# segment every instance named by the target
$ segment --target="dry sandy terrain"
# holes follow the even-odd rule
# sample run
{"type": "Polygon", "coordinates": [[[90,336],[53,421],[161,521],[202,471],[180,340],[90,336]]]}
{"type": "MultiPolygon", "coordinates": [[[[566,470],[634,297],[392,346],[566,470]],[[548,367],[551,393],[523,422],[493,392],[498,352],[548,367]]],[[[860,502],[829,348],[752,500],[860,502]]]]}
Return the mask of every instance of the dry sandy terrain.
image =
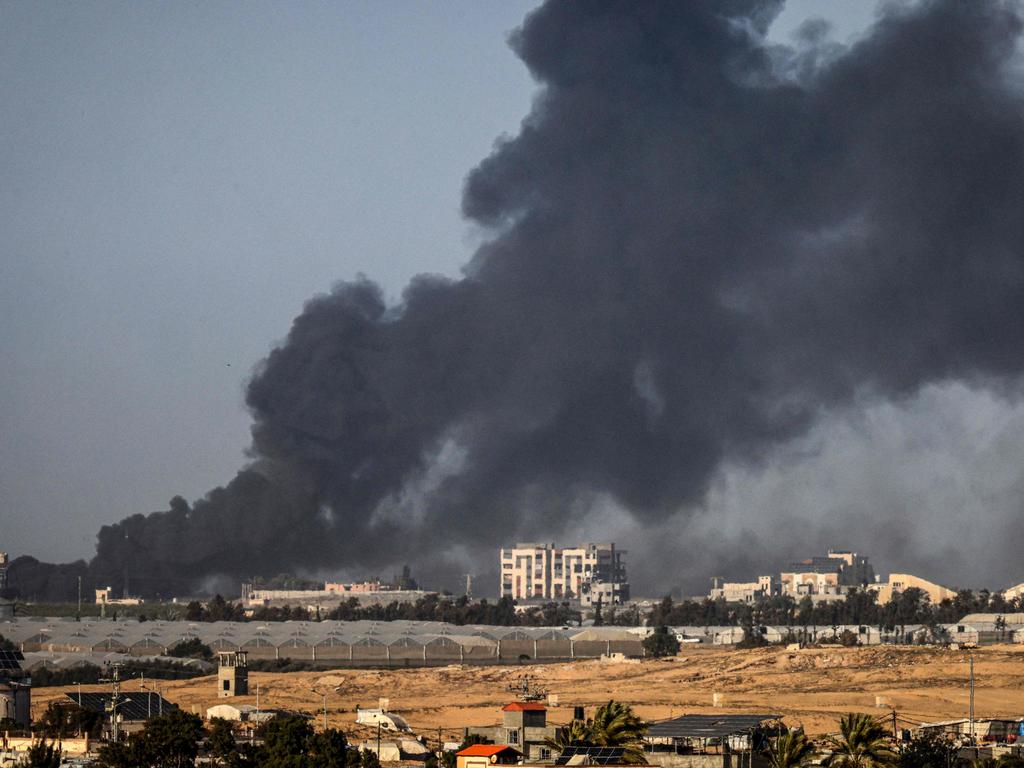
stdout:
{"type": "MultiPolygon", "coordinates": [[[[954,650],[882,647],[874,648],[719,650],[686,650],[676,659],[618,663],[591,661],[510,667],[450,667],[398,670],[339,670],[282,674],[251,673],[250,688],[260,685],[260,706],[322,712],[322,693],[327,690],[329,723],[357,736],[370,736],[370,731],[353,726],[355,706],[375,707],[379,696],[389,697],[392,710],[402,713],[417,732],[435,738],[441,726],[447,739],[455,739],[463,726],[495,724],[500,720],[499,707],[516,697],[506,687],[522,675],[528,675],[558,697],[559,706],[550,710],[550,722],[569,721],[574,703],[591,708],[613,697],[628,703],[649,720],[696,712],[774,712],[783,714],[788,725],[801,724],[813,735],[835,730],[839,714],[849,711],[870,711],[882,715],[894,706],[901,718],[919,722],[968,716],[968,652],[954,650]],[[712,709],[712,693],[722,694],[722,708],[712,709]],[[875,705],[879,695],[886,699],[882,708],[875,705]]],[[[975,650],[976,716],[1024,715],[1024,646],[1005,645],[975,650]]],[[[215,678],[207,677],[187,681],[159,683],[162,694],[181,707],[203,714],[207,707],[217,703],[215,678]]],[[[50,700],[73,688],[38,688],[33,693],[33,712],[37,716],[50,700]]],[[[234,700],[239,703],[255,703],[255,695],[234,700]]],[[[137,681],[126,683],[125,690],[136,689],[137,681]]],[[[83,690],[103,690],[98,686],[83,686],[83,690]]]]}

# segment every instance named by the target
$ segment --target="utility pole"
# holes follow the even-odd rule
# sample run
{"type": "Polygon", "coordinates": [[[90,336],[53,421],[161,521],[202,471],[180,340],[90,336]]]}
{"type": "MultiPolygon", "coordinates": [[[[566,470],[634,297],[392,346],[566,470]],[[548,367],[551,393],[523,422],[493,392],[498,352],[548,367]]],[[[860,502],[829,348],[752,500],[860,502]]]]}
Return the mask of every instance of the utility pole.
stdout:
{"type": "Polygon", "coordinates": [[[81,616],[82,604],[82,583],[81,574],[77,578],[77,607],[76,620],[80,620],[81,616]]]}
{"type": "Polygon", "coordinates": [[[145,681],[144,672],[140,672],[140,684],[139,688],[140,692],[146,692],[147,696],[147,717],[150,718],[152,717],[151,706],[151,697],[149,692],[145,685],[145,681]]]}
{"type": "Polygon", "coordinates": [[[112,684],[112,693],[110,701],[105,708],[110,717],[111,740],[116,743],[119,739],[119,730],[117,710],[121,703],[120,684],[120,663],[113,663],[108,666],[111,668],[112,674],[110,678],[101,679],[99,682],[104,683],[108,682],[112,684]]]}
{"type": "Polygon", "coordinates": [[[380,761],[381,747],[381,722],[382,721],[378,720],[377,725],[377,754],[378,762],[380,761]]]}
{"type": "Polygon", "coordinates": [[[973,652],[969,656],[970,671],[969,686],[970,691],[969,696],[969,710],[970,732],[971,742],[973,746],[975,742],[975,686],[974,659],[973,652]]]}

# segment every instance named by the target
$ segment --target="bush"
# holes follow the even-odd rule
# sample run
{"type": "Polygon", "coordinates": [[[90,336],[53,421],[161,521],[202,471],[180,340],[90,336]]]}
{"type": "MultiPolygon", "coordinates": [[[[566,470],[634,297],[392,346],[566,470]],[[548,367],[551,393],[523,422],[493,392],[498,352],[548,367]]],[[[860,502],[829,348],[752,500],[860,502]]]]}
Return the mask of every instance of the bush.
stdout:
{"type": "Polygon", "coordinates": [[[674,633],[669,631],[668,627],[663,625],[656,628],[655,631],[643,640],[642,644],[647,654],[657,658],[661,657],[674,656],[680,651],[680,644],[674,633]]]}
{"type": "Polygon", "coordinates": [[[196,658],[206,660],[212,660],[214,655],[212,649],[197,638],[192,638],[188,640],[182,640],[175,645],[167,649],[167,655],[172,657],[181,658],[196,658]]]}

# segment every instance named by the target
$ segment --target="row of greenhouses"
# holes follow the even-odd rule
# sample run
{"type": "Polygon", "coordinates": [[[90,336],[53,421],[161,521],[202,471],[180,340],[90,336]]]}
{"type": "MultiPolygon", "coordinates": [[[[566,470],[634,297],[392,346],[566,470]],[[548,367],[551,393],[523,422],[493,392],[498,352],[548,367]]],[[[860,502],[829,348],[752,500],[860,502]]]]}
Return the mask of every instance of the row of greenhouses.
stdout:
{"type": "Polygon", "coordinates": [[[431,622],[342,622],[338,621],[269,623],[138,621],[18,619],[0,624],[0,633],[30,654],[50,653],[64,657],[77,654],[114,654],[138,657],[163,656],[178,643],[196,639],[216,652],[244,650],[250,659],[285,659],[333,664],[381,665],[385,666],[447,663],[504,663],[528,660],[565,660],[591,658],[617,653],[629,656],[643,656],[642,631],[614,627],[534,628],[482,626],[460,626],[431,622]]]}

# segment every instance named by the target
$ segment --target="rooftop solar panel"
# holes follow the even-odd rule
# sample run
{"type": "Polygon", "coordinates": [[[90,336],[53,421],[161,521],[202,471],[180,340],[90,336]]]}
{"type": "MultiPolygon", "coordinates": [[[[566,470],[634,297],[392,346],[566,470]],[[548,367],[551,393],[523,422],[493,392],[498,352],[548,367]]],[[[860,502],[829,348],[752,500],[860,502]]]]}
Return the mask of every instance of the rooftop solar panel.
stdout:
{"type": "Polygon", "coordinates": [[[652,724],[648,729],[647,737],[662,738],[721,738],[737,734],[749,733],[763,723],[781,719],[782,715],[754,713],[756,714],[716,715],[686,715],[670,720],[652,724]]]}
{"type": "Polygon", "coordinates": [[[556,760],[554,765],[621,765],[625,749],[621,747],[579,746],[568,746],[563,748],[556,760]]]}
{"type": "Polygon", "coordinates": [[[8,650],[0,650],[0,672],[22,672],[22,664],[24,657],[20,651],[8,650]]]}
{"type": "MultiPolygon", "coordinates": [[[[177,708],[174,704],[154,692],[131,692],[121,694],[121,702],[118,707],[118,711],[126,721],[140,721],[177,708]]],[[[72,692],[66,694],[68,700],[91,712],[106,713],[106,707],[111,698],[111,694],[99,693],[82,693],[72,692]]]]}

